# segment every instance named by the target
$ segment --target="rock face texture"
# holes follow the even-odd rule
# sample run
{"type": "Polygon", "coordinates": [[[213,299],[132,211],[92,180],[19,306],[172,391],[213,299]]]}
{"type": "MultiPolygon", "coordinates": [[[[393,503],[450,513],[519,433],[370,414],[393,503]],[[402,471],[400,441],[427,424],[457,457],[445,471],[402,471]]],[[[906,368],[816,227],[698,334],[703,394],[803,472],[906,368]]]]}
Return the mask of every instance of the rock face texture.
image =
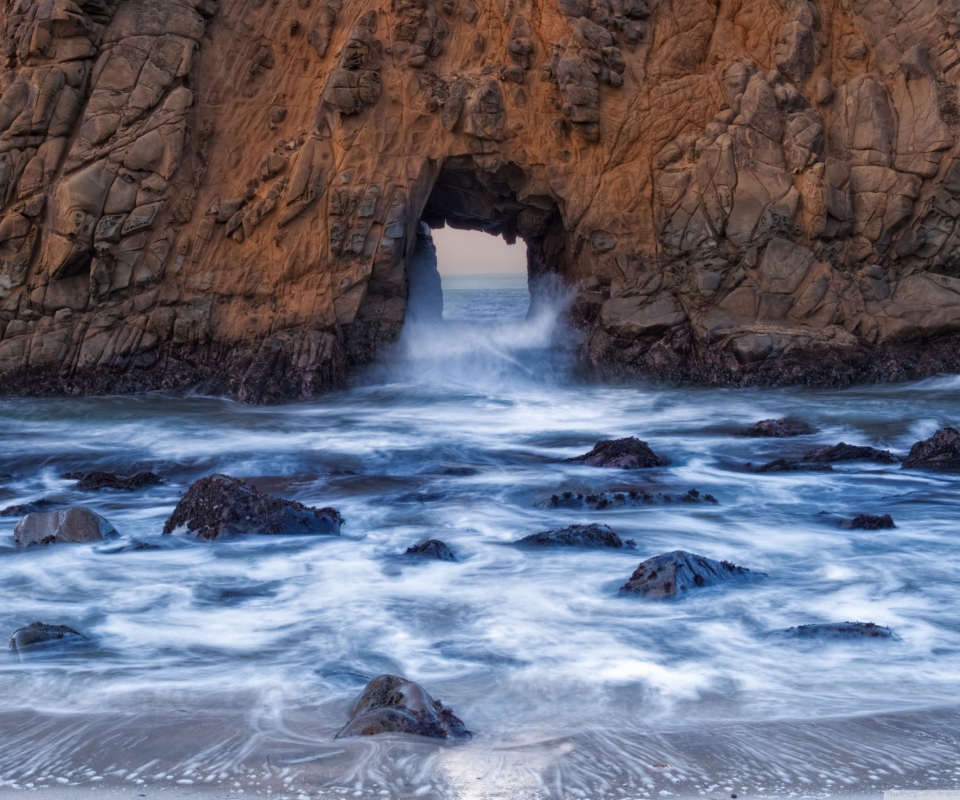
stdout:
{"type": "Polygon", "coordinates": [[[109,521],[85,507],[75,506],[55,511],[29,513],[20,520],[14,530],[14,539],[17,547],[43,546],[66,543],[87,543],[98,542],[118,535],[116,530],[109,521]]]}
{"type": "Polygon", "coordinates": [[[743,583],[766,577],[765,573],[759,573],[726,561],[719,562],[702,556],[681,551],[674,551],[650,558],[640,563],[630,578],[620,589],[620,594],[634,594],[649,599],[663,600],[670,599],[700,588],[730,583],[743,583]]]}
{"type": "Polygon", "coordinates": [[[0,384],[6,392],[123,391],[194,386],[253,402],[309,396],[334,386],[397,334],[405,317],[410,259],[427,252],[420,223],[478,229],[527,242],[530,279],[554,272],[577,292],[572,316],[583,331],[582,367],[600,376],[660,376],[720,384],[845,382],[908,377],[960,366],[960,111],[960,6],[948,0],[407,0],[6,0],[0,6],[0,384]]]}

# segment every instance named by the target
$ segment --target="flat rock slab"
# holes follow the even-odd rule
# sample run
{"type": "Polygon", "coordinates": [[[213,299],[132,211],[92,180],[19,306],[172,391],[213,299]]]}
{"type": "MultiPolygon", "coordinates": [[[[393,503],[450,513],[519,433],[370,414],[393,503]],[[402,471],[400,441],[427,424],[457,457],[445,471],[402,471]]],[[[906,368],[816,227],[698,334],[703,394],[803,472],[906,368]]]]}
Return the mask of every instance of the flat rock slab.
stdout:
{"type": "Polygon", "coordinates": [[[336,734],[336,739],[357,736],[369,736],[390,732],[411,734],[441,739],[468,739],[473,735],[452,711],[438,700],[434,700],[421,685],[398,676],[386,674],[371,680],[351,709],[349,723],[336,734]]]}
{"type": "Polygon", "coordinates": [[[162,483],[162,479],[153,472],[140,472],[131,476],[127,476],[101,471],[93,471],[91,472],[74,472],[63,474],[63,478],[77,481],[76,488],[82,491],[99,491],[107,489],[132,492],[162,483]]]}
{"type": "Polygon", "coordinates": [[[905,469],[919,469],[956,472],[960,471],[960,432],[950,426],[937,431],[930,439],[915,443],[901,466],[905,469]]]}
{"type": "Polygon", "coordinates": [[[410,547],[405,551],[405,555],[423,559],[428,559],[446,561],[456,561],[454,554],[446,544],[440,540],[430,539],[410,547]]]}
{"type": "Polygon", "coordinates": [[[635,594],[646,598],[662,600],[675,597],[691,590],[730,583],[743,583],[767,576],[763,573],[755,572],[727,561],[716,561],[702,556],[681,551],[674,551],[650,558],[640,564],[627,582],[620,590],[620,594],[635,594]]]}
{"type": "Polygon", "coordinates": [[[202,540],[214,540],[229,536],[255,534],[288,535],[304,534],[339,535],[343,519],[335,509],[308,507],[298,502],[274,497],[239,479],[224,474],[215,474],[194,482],[183,496],[162,530],[165,536],[179,529],[189,530],[202,540]]]}
{"type": "Polygon", "coordinates": [[[845,622],[841,623],[829,623],[801,625],[771,634],[777,638],[826,641],[835,640],[884,639],[901,640],[890,628],[871,623],[855,622],[845,622]]]}
{"type": "Polygon", "coordinates": [[[830,463],[863,461],[890,464],[900,463],[902,459],[889,451],[867,446],[856,446],[841,442],[836,445],[818,448],[803,456],[802,462],[830,463]]]}
{"type": "Polygon", "coordinates": [[[780,419],[769,419],[760,421],[751,427],[740,431],[739,435],[749,437],[782,438],[813,434],[817,432],[816,428],[804,421],[787,418],[780,419]]]}
{"type": "Polygon", "coordinates": [[[84,507],[76,506],[49,512],[36,512],[28,514],[20,520],[14,530],[15,543],[19,547],[68,543],[85,543],[98,542],[118,535],[117,531],[107,519],[84,507]]]}
{"type": "Polygon", "coordinates": [[[536,506],[542,508],[587,509],[600,510],[637,507],[649,505],[679,503],[695,504],[699,503],[718,504],[718,500],[711,494],[702,494],[696,489],[692,489],[684,494],[654,493],[645,491],[611,492],[602,492],[591,494],[567,492],[553,495],[549,498],[538,502],[536,506]]]}
{"type": "Polygon", "coordinates": [[[840,526],[846,529],[863,530],[872,530],[891,529],[896,528],[893,518],[890,514],[880,515],[860,514],[851,519],[841,519],[840,526]]]}
{"type": "Polygon", "coordinates": [[[612,548],[617,549],[633,545],[626,545],[619,535],[606,525],[598,524],[581,525],[577,524],[561,529],[533,534],[519,540],[514,544],[541,547],[556,547],[561,546],[587,548],[612,548]]]}
{"type": "Polygon", "coordinates": [[[91,641],[77,631],[65,625],[54,625],[36,622],[15,630],[10,639],[9,648],[11,652],[20,655],[39,652],[48,652],[56,650],[65,650],[89,646],[91,641]]]}
{"type": "Polygon", "coordinates": [[[566,460],[568,462],[600,467],[627,469],[639,469],[666,466],[668,461],[654,453],[647,443],[633,437],[629,437],[620,439],[599,441],[589,453],[566,460]]]}

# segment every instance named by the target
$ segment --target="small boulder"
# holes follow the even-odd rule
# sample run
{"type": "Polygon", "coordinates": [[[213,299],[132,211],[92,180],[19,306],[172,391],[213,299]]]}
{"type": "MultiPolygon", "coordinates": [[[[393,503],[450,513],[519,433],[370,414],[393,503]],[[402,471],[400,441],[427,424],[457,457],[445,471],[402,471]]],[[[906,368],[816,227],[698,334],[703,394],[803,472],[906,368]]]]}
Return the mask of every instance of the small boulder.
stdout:
{"type": "Polygon", "coordinates": [[[901,466],[905,469],[919,469],[943,471],[960,471],[960,432],[950,426],[937,431],[930,439],[915,443],[901,466]]]}
{"type": "Polygon", "coordinates": [[[27,514],[41,511],[55,504],[52,500],[45,499],[28,502],[28,503],[12,505],[0,510],[0,516],[12,517],[13,516],[21,517],[27,514]]]}
{"type": "Polygon", "coordinates": [[[592,524],[586,525],[576,524],[562,529],[533,534],[518,540],[515,544],[542,547],[549,547],[562,546],[588,548],[621,548],[625,546],[623,540],[608,526],[600,524],[592,524]]]}
{"type": "Polygon", "coordinates": [[[702,494],[694,488],[681,495],[658,492],[652,493],[644,490],[623,492],[601,492],[593,494],[574,493],[569,490],[536,503],[538,508],[561,508],[574,510],[587,509],[600,510],[641,507],[660,503],[665,504],[678,503],[695,504],[699,503],[718,504],[718,500],[711,494],[702,494]]]}
{"type": "Polygon", "coordinates": [[[878,463],[892,464],[898,463],[902,460],[887,450],[883,450],[867,446],[855,446],[841,442],[837,445],[818,448],[808,453],[801,459],[803,462],[830,463],[861,461],[872,461],[878,463]]]}
{"type": "Polygon", "coordinates": [[[846,640],[869,639],[890,639],[900,641],[899,637],[889,628],[872,623],[852,622],[837,623],[809,624],[794,627],[771,634],[779,638],[811,640],[846,640]]]}
{"type": "Polygon", "coordinates": [[[99,491],[107,489],[131,492],[144,488],[162,483],[162,479],[153,472],[140,472],[130,476],[125,476],[103,471],[93,471],[91,472],[74,472],[63,474],[63,478],[77,481],[76,488],[82,491],[99,491]]]}
{"type": "Polygon", "coordinates": [[[74,506],[54,511],[30,513],[23,517],[14,529],[15,544],[20,547],[66,543],[86,543],[102,541],[119,534],[109,521],[85,507],[74,506]]]}
{"type": "Polygon", "coordinates": [[[89,640],[77,631],[65,625],[53,625],[36,622],[15,630],[10,639],[9,648],[12,653],[22,655],[32,652],[68,649],[90,645],[89,640]]]}
{"type": "Polygon", "coordinates": [[[780,458],[762,465],[756,466],[748,462],[744,467],[745,471],[759,474],[768,473],[793,472],[803,471],[806,472],[825,472],[834,471],[831,465],[817,462],[807,463],[780,458]]]}
{"type": "Polygon", "coordinates": [[[896,526],[890,514],[880,515],[859,514],[852,519],[841,519],[840,526],[846,529],[867,530],[894,529],[896,526]]]}
{"type": "Polygon", "coordinates": [[[758,422],[750,428],[741,431],[739,435],[750,437],[760,437],[781,438],[812,434],[817,432],[816,428],[803,421],[787,418],[780,419],[769,419],[758,422]]]}
{"type": "Polygon", "coordinates": [[[640,564],[627,582],[620,590],[620,594],[635,594],[646,598],[662,600],[672,598],[689,590],[726,583],[750,581],[762,577],[766,577],[764,573],[755,572],[727,561],[719,562],[702,556],[681,551],[675,551],[650,558],[640,564]]]}
{"type": "Polygon", "coordinates": [[[591,451],[583,455],[565,460],[570,463],[577,463],[590,466],[627,469],[637,469],[666,466],[668,461],[654,453],[647,443],[632,437],[613,440],[605,440],[598,442],[591,451]]]}
{"type": "Polygon", "coordinates": [[[226,536],[252,534],[292,535],[302,534],[338,535],[344,520],[335,509],[307,507],[301,503],[274,497],[239,479],[221,474],[214,474],[192,483],[163,527],[164,536],[184,527],[202,540],[215,540],[226,536]]]}
{"type": "Polygon", "coordinates": [[[386,674],[371,680],[350,711],[350,722],[335,735],[337,739],[356,736],[370,736],[388,732],[405,733],[441,739],[471,739],[472,734],[450,708],[443,706],[439,700],[434,700],[421,685],[398,676],[386,674]]]}
{"type": "Polygon", "coordinates": [[[454,554],[444,542],[434,539],[430,539],[410,547],[405,551],[405,555],[423,559],[429,559],[445,561],[456,561],[454,554]]]}

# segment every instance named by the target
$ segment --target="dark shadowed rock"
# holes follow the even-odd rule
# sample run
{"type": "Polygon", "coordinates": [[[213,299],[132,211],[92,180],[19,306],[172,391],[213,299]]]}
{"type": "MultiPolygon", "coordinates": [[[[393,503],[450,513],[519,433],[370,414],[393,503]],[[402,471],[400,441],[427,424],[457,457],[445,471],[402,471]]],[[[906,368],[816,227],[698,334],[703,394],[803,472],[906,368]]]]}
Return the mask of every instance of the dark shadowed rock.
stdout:
{"type": "Polygon", "coordinates": [[[103,471],[93,471],[91,472],[74,472],[63,474],[63,478],[77,481],[76,488],[82,491],[99,491],[107,489],[132,492],[148,487],[160,484],[163,480],[153,472],[140,472],[130,476],[125,476],[103,471]]]}
{"type": "Polygon", "coordinates": [[[758,437],[781,438],[813,434],[817,432],[816,428],[803,421],[787,418],[762,420],[751,427],[740,432],[740,435],[748,437],[758,437]]]}
{"type": "Polygon", "coordinates": [[[563,546],[589,548],[624,548],[624,542],[612,529],[605,525],[597,524],[582,525],[576,524],[562,529],[532,534],[519,540],[514,544],[546,547],[563,546]]]}
{"type": "Polygon", "coordinates": [[[15,543],[20,547],[66,543],[85,543],[96,542],[118,535],[116,530],[109,521],[87,508],[77,506],[48,512],[36,512],[28,514],[19,522],[14,530],[15,543]]]}
{"type": "Polygon", "coordinates": [[[694,589],[729,583],[745,582],[766,576],[764,573],[755,572],[726,561],[719,562],[702,556],[681,551],[675,551],[650,558],[640,564],[628,581],[620,590],[620,594],[634,594],[653,599],[668,599],[694,589]]]}
{"type": "Polygon", "coordinates": [[[0,510],[0,516],[12,517],[16,516],[20,516],[44,510],[55,504],[53,501],[46,499],[41,499],[23,504],[12,505],[0,510]]]}
{"type": "Polygon", "coordinates": [[[866,446],[856,446],[841,442],[836,445],[818,448],[806,454],[801,460],[805,462],[830,463],[861,461],[872,461],[878,463],[892,464],[899,463],[902,459],[888,451],[866,446]]]}
{"type": "Polygon", "coordinates": [[[899,637],[889,628],[872,623],[854,622],[845,622],[841,623],[830,623],[801,625],[770,634],[777,638],[821,641],[842,640],[878,639],[890,639],[900,641],[899,637]]]}
{"type": "Polygon", "coordinates": [[[134,540],[129,543],[100,550],[99,552],[104,552],[110,554],[117,554],[134,552],[151,551],[164,549],[158,545],[137,540],[134,540]]]}
{"type": "Polygon", "coordinates": [[[697,489],[692,489],[684,494],[652,493],[644,490],[623,492],[601,492],[593,494],[575,493],[567,491],[536,503],[537,507],[544,508],[587,509],[600,510],[637,507],[658,504],[683,503],[694,504],[699,503],[718,504],[717,499],[711,494],[701,494],[697,489]]]}
{"type": "Polygon", "coordinates": [[[919,469],[945,471],[960,471],[960,432],[950,426],[937,431],[930,439],[915,443],[901,466],[905,469],[919,469]]]}
{"type": "Polygon", "coordinates": [[[591,466],[628,469],[638,469],[665,466],[669,463],[665,458],[656,455],[646,443],[633,437],[612,440],[599,441],[589,453],[566,460],[570,463],[577,463],[591,466]]]}
{"type": "Polygon", "coordinates": [[[274,497],[239,479],[221,474],[215,474],[194,482],[183,496],[162,531],[166,535],[182,528],[194,533],[202,540],[214,540],[227,536],[247,534],[272,534],[277,535],[312,534],[339,535],[343,519],[335,509],[307,507],[301,503],[274,497]]]}
{"type": "Polygon", "coordinates": [[[10,652],[20,655],[29,653],[57,651],[89,646],[89,640],[77,631],[67,626],[61,625],[53,625],[37,622],[18,629],[12,634],[9,645],[10,652]]]}
{"type": "Polygon", "coordinates": [[[430,539],[410,547],[405,551],[405,555],[411,556],[424,559],[431,559],[445,561],[456,561],[454,554],[444,542],[434,539],[430,539]]]}
{"type": "Polygon", "coordinates": [[[381,675],[370,682],[351,709],[349,722],[335,737],[369,736],[388,732],[405,733],[441,739],[464,739],[472,737],[462,721],[438,700],[434,700],[421,685],[394,675],[381,675]]]}
{"type": "Polygon", "coordinates": [[[781,458],[756,467],[751,463],[747,463],[744,467],[745,471],[759,474],[766,473],[797,472],[825,472],[832,471],[831,465],[816,462],[812,463],[803,463],[798,461],[781,458]]]}
{"type": "Polygon", "coordinates": [[[840,525],[845,529],[872,530],[892,529],[896,526],[890,514],[880,515],[859,514],[852,519],[842,519],[840,525]]]}

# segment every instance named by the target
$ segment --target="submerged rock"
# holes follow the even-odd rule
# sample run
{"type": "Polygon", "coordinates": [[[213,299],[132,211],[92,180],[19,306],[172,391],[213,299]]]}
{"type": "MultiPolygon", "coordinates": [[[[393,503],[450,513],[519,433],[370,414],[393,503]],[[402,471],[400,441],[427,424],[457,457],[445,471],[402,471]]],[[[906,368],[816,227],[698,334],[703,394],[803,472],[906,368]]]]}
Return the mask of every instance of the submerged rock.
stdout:
{"type": "Polygon", "coordinates": [[[950,426],[937,431],[933,436],[926,440],[915,443],[901,466],[905,469],[919,469],[943,471],[960,471],[960,432],[950,426]]]}
{"type": "Polygon", "coordinates": [[[871,622],[845,622],[841,623],[829,623],[801,625],[784,630],[775,632],[772,636],[788,639],[823,640],[888,639],[900,641],[900,637],[895,634],[891,629],[871,622]]]}
{"type": "Polygon", "coordinates": [[[659,503],[667,504],[674,503],[701,503],[718,504],[718,500],[711,494],[702,494],[696,489],[692,489],[682,495],[673,495],[659,492],[653,493],[642,490],[625,492],[602,492],[593,494],[575,493],[569,491],[553,495],[548,499],[540,501],[535,505],[541,508],[589,509],[600,510],[651,505],[659,503]]]}
{"type": "Polygon", "coordinates": [[[405,551],[405,555],[411,556],[424,559],[431,559],[445,561],[456,561],[454,554],[446,544],[440,540],[434,539],[430,539],[410,547],[405,551]]]}
{"type": "Polygon", "coordinates": [[[100,551],[101,552],[106,552],[110,554],[115,554],[159,550],[164,549],[158,545],[137,540],[134,540],[127,544],[100,551]]]}
{"type": "Polygon", "coordinates": [[[386,674],[371,680],[350,711],[350,721],[337,734],[335,738],[375,735],[390,732],[405,733],[441,739],[462,739],[471,738],[472,734],[450,708],[443,706],[439,700],[434,700],[421,685],[398,676],[386,674]]]}
{"type": "Polygon", "coordinates": [[[741,431],[739,435],[749,437],[759,437],[782,438],[813,434],[817,432],[816,428],[804,421],[787,418],[780,419],[769,419],[760,421],[751,427],[741,431]]]}
{"type": "Polygon", "coordinates": [[[60,649],[72,649],[78,647],[88,646],[91,641],[77,631],[65,625],[54,625],[36,622],[15,630],[10,639],[9,648],[11,652],[20,655],[32,652],[60,649]]]}
{"type": "Polygon", "coordinates": [[[252,534],[292,535],[300,534],[338,535],[344,520],[334,508],[310,508],[299,502],[274,497],[239,479],[223,474],[214,474],[194,482],[183,496],[163,528],[164,536],[184,527],[202,540],[215,540],[226,536],[252,534]]]}
{"type": "Polygon", "coordinates": [[[668,461],[654,453],[647,443],[633,437],[628,437],[614,440],[605,440],[598,442],[591,451],[583,455],[565,460],[570,463],[577,463],[591,466],[626,469],[636,469],[649,468],[668,465],[668,461]]]}
{"type": "Polygon", "coordinates": [[[759,466],[755,466],[748,462],[744,467],[745,471],[759,474],[766,473],[793,472],[801,471],[810,472],[828,472],[834,470],[830,465],[816,462],[812,463],[804,463],[797,461],[784,458],[780,458],[759,466]]]}
{"type": "Polygon", "coordinates": [[[66,543],[85,543],[96,542],[119,535],[109,520],[84,507],[75,506],[48,512],[36,512],[28,514],[20,520],[14,530],[15,543],[20,547],[66,543]]]}
{"type": "Polygon", "coordinates": [[[841,527],[848,529],[871,530],[892,529],[896,526],[890,514],[880,515],[859,514],[852,519],[843,519],[840,523],[841,527]]]}
{"type": "Polygon", "coordinates": [[[586,525],[576,524],[562,529],[532,534],[519,540],[514,544],[544,547],[563,546],[589,548],[621,548],[625,546],[624,541],[608,526],[600,524],[592,524],[586,525]]]}
{"type": "Polygon", "coordinates": [[[153,472],[140,472],[130,476],[125,476],[103,471],[93,471],[91,472],[74,472],[63,474],[63,478],[77,481],[76,488],[82,491],[97,491],[108,489],[130,492],[162,483],[162,479],[153,472]]]}
{"type": "Polygon", "coordinates": [[[836,445],[818,448],[806,454],[801,460],[805,462],[832,463],[858,461],[870,461],[889,464],[899,463],[902,459],[887,450],[883,450],[867,446],[856,446],[841,442],[836,445]]]}
{"type": "Polygon", "coordinates": [[[16,516],[23,516],[31,513],[38,512],[55,504],[54,501],[46,499],[39,499],[28,503],[12,505],[0,510],[0,516],[5,516],[9,517],[16,516]]]}
{"type": "Polygon", "coordinates": [[[763,573],[755,572],[727,561],[717,561],[698,555],[679,550],[653,557],[642,562],[620,590],[620,594],[634,594],[653,599],[668,599],[693,589],[735,582],[745,582],[767,576],[763,573]]]}

